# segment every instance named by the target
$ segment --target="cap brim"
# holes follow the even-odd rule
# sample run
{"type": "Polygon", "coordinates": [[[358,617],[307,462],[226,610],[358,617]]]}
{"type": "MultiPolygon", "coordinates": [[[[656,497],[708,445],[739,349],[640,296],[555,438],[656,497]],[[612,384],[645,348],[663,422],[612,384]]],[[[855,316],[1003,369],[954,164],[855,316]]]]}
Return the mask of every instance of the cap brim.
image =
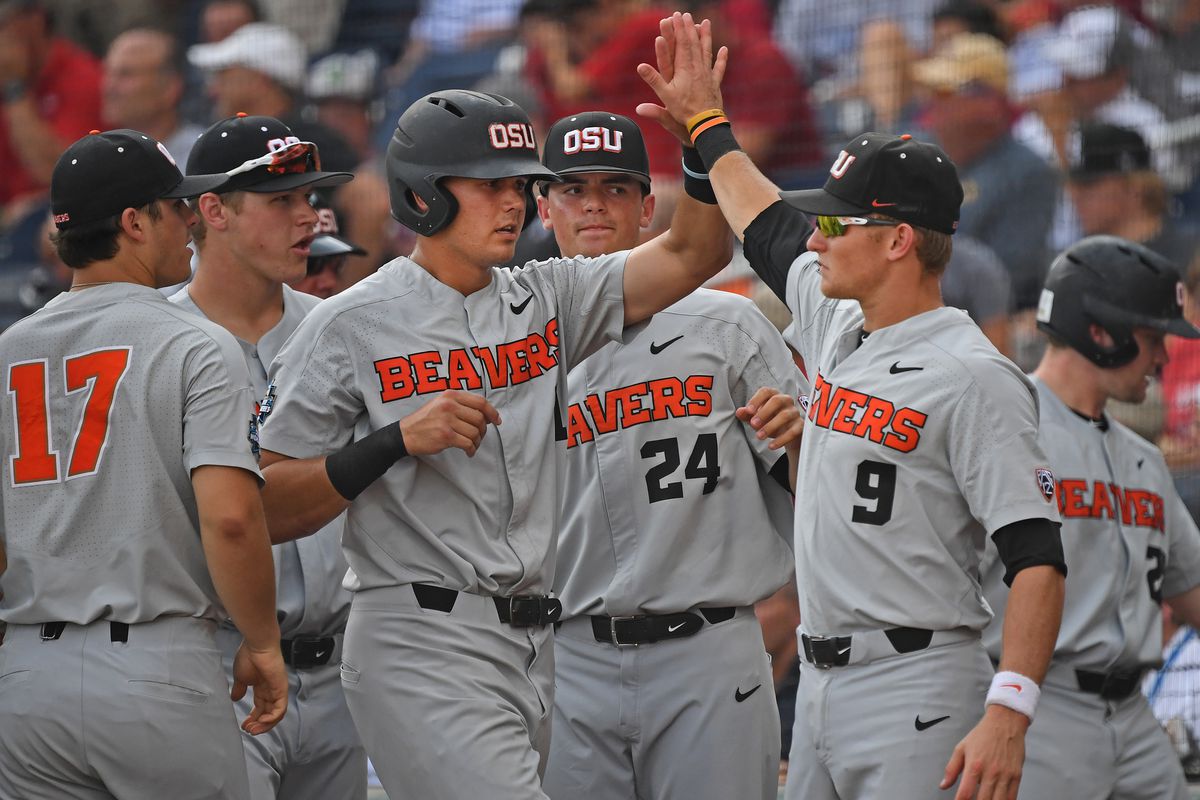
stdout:
{"type": "Polygon", "coordinates": [[[1200,339],[1200,330],[1181,317],[1169,320],[1162,328],[1166,333],[1184,338],[1193,339],[1200,339]]]}
{"type": "Polygon", "coordinates": [[[292,173],[281,175],[271,175],[264,177],[250,173],[234,176],[226,187],[226,190],[240,190],[256,193],[266,193],[288,191],[301,187],[322,188],[342,185],[353,179],[353,174],[344,172],[316,172],[292,173]]]}
{"type": "Polygon", "coordinates": [[[367,255],[367,251],[361,247],[332,234],[318,234],[311,243],[309,253],[309,258],[315,258],[347,254],[360,255],[367,255]]]}
{"type": "Polygon", "coordinates": [[[790,205],[810,215],[826,215],[833,216],[858,215],[869,212],[865,209],[848,202],[828,193],[822,187],[817,189],[786,191],[780,193],[780,198],[790,205]]]}
{"type": "Polygon", "coordinates": [[[165,199],[176,199],[196,197],[207,192],[213,192],[221,190],[231,180],[226,174],[201,174],[184,176],[180,182],[172,189],[159,196],[165,199]]]}
{"type": "Polygon", "coordinates": [[[651,178],[647,174],[634,170],[625,168],[604,166],[582,166],[560,170],[556,173],[560,176],[585,173],[626,174],[631,175],[642,183],[647,186],[651,186],[651,178]]]}

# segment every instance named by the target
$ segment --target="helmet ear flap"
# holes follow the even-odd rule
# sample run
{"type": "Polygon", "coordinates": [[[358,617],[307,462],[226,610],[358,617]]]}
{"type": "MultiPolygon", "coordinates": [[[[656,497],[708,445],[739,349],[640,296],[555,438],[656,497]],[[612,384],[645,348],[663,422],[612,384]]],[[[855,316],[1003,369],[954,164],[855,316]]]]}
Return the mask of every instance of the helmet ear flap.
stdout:
{"type": "Polygon", "coordinates": [[[393,178],[391,190],[392,216],[418,233],[424,235],[432,235],[449,225],[457,214],[458,206],[456,198],[438,182],[441,179],[423,180],[416,187],[407,185],[397,178],[393,178]],[[416,201],[417,197],[423,202],[426,208],[422,211],[416,201]]]}

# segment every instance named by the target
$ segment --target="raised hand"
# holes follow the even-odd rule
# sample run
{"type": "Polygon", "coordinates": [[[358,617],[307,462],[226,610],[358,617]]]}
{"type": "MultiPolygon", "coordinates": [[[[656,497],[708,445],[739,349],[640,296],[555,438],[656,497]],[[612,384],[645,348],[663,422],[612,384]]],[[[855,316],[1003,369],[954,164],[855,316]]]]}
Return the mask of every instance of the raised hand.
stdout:
{"type": "Polygon", "coordinates": [[[660,21],[660,34],[655,41],[656,67],[643,63],[638,66],[638,72],[655,93],[663,105],[640,103],[636,110],[639,115],[656,121],[687,145],[691,144],[685,123],[698,112],[723,106],[720,88],[728,61],[728,49],[722,46],[713,58],[710,20],[705,19],[699,24],[695,24],[690,13],[677,13],[660,21]]]}

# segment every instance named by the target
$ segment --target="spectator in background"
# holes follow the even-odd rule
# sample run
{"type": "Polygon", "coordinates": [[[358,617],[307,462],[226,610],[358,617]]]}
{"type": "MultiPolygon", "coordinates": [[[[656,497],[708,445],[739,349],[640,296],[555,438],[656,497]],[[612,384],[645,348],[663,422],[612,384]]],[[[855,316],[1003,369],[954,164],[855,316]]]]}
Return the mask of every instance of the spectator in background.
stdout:
{"type": "Polygon", "coordinates": [[[174,36],[163,31],[141,28],[136,28],[124,32],[114,39],[106,55],[103,66],[102,99],[102,114],[108,127],[137,129],[146,133],[164,144],[175,159],[181,171],[186,171],[187,157],[195,140],[203,131],[202,127],[181,119],[179,108],[184,86],[179,45],[174,36]]]}
{"type": "Polygon", "coordinates": [[[372,141],[373,127],[382,120],[382,109],[376,101],[379,59],[371,49],[366,49],[351,53],[335,53],[318,60],[309,68],[306,83],[306,93],[311,117],[342,135],[361,163],[377,156],[372,141]]]}
{"type": "Polygon", "coordinates": [[[1047,262],[1046,242],[1058,193],[1058,180],[1051,166],[1013,138],[1010,129],[1013,115],[1007,96],[1007,62],[1003,43],[987,35],[967,33],[953,36],[939,52],[915,65],[914,75],[931,93],[926,119],[928,127],[957,166],[965,194],[957,233],[975,237],[997,253],[1011,277],[1014,303],[1017,310],[1035,306],[1047,262]]]}
{"type": "Polygon", "coordinates": [[[1183,272],[1195,259],[1200,241],[1200,231],[1168,216],[1169,196],[1162,177],[1153,169],[1151,152],[1144,139],[1136,130],[1101,122],[1084,121],[1068,140],[1068,192],[1076,211],[1084,235],[1112,234],[1143,244],[1171,261],[1183,272]]]}
{"type": "Polygon", "coordinates": [[[1167,732],[1183,763],[1184,773],[1190,784],[1200,779],[1200,704],[1200,639],[1195,629],[1183,624],[1169,607],[1163,606],[1163,666],[1158,670],[1148,672],[1143,681],[1142,690],[1155,717],[1167,732]]]}
{"type": "MultiPolygon", "coordinates": [[[[1167,342],[1167,351],[1171,361],[1163,368],[1162,385],[1165,408],[1165,427],[1159,444],[1172,470],[1176,488],[1194,518],[1200,521],[1200,342],[1171,337],[1167,342]]],[[[1200,259],[1192,261],[1185,275],[1185,317],[1194,324],[1200,323],[1200,259]]]]}
{"type": "Polygon", "coordinates": [[[1003,42],[1007,40],[1007,33],[1002,22],[992,4],[978,0],[949,0],[934,11],[932,33],[932,51],[937,52],[953,37],[962,33],[983,33],[1003,42]]]}
{"type": "MultiPolygon", "coordinates": [[[[39,0],[0,0],[0,102],[4,108],[0,120],[0,204],[0,226],[10,224],[29,213],[35,205],[41,211],[51,173],[60,154],[72,141],[101,126],[100,99],[101,68],[97,60],[77,46],[52,34],[49,13],[39,0]]],[[[41,226],[40,212],[34,227],[41,226]]]]}

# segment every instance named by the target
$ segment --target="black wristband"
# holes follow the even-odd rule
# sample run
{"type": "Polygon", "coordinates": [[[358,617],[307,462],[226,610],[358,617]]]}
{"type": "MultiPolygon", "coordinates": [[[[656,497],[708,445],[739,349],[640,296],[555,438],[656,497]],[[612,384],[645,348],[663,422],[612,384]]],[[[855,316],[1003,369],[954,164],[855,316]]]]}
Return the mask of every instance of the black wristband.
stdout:
{"type": "Polygon", "coordinates": [[[717,125],[702,132],[695,138],[695,146],[706,168],[706,172],[711,172],[712,168],[716,161],[729,152],[742,150],[733,135],[731,125],[726,123],[717,125]]]}
{"type": "Polygon", "coordinates": [[[352,501],[372,483],[380,477],[395,463],[408,455],[398,421],[394,422],[326,457],[325,464],[327,475],[334,489],[346,500],[352,501]]]}
{"type": "Polygon", "coordinates": [[[683,151],[682,166],[684,174],[683,186],[687,194],[694,199],[702,203],[714,205],[718,202],[705,168],[703,161],[695,148],[684,146],[683,151]]]}

